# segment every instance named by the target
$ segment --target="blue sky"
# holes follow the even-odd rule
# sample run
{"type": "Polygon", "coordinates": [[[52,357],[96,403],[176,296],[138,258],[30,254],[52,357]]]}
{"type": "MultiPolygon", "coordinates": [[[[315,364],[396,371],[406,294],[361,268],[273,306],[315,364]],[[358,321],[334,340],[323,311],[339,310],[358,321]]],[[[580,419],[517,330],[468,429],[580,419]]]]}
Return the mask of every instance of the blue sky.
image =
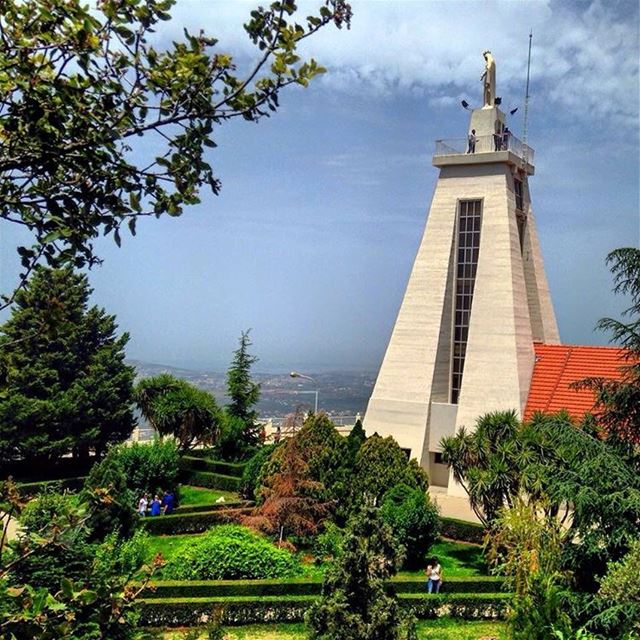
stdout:
{"type": "MultiPolygon", "coordinates": [[[[384,353],[423,229],[438,171],[430,164],[436,138],[464,138],[469,115],[458,105],[462,97],[477,105],[481,96],[482,50],[491,48],[497,64],[498,93],[507,107],[521,106],[509,127],[521,138],[528,32],[534,29],[529,139],[536,152],[536,174],[529,184],[548,277],[562,338],[566,343],[606,343],[606,338],[592,330],[599,316],[619,314],[622,301],[614,299],[604,257],[612,248],[640,244],[638,82],[638,6],[636,2],[567,2],[527,1],[427,2],[355,2],[352,31],[325,29],[307,42],[304,51],[329,69],[308,89],[294,88],[282,96],[280,112],[258,124],[235,122],[221,126],[210,159],[224,186],[219,198],[205,194],[202,204],[187,211],[180,219],[143,220],[135,238],[125,238],[120,250],[109,239],[98,243],[105,264],[90,273],[95,302],[116,314],[121,328],[130,332],[129,357],[184,366],[225,369],[241,329],[253,328],[254,350],[261,359],[259,371],[377,368],[384,353]]],[[[161,43],[180,38],[183,26],[219,37],[219,50],[234,52],[243,65],[255,54],[241,26],[255,3],[241,0],[177,0],[173,19],[156,35],[161,43]]],[[[6,292],[15,280],[17,232],[3,225],[0,252],[0,287],[6,292]]],[[[302,14],[315,5],[304,2],[302,14]]]]}

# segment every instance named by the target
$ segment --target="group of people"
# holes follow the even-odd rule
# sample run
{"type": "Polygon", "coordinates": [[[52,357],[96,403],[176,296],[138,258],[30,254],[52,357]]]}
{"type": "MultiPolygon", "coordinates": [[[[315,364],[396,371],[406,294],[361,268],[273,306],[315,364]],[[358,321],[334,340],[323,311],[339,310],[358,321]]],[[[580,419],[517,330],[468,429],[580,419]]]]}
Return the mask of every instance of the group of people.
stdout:
{"type": "MultiPolygon", "coordinates": [[[[505,127],[501,132],[493,133],[494,147],[494,151],[508,150],[511,133],[508,127],[505,127]]],[[[468,145],[467,152],[472,154],[476,152],[476,145],[477,141],[476,130],[472,129],[468,136],[468,145]]]]}
{"type": "Polygon", "coordinates": [[[168,515],[172,513],[175,507],[175,497],[171,491],[165,491],[161,499],[159,494],[155,494],[153,500],[150,500],[148,493],[144,493],[140,499],[138,505],[138,512],[141,517],[150,516],[168,515]]]}

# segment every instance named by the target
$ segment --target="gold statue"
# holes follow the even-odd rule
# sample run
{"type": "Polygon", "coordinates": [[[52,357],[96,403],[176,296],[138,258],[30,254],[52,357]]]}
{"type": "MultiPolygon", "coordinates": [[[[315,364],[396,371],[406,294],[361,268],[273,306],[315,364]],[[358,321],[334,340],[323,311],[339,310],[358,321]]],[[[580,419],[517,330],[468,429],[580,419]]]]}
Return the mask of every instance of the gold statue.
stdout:
{"type": "Polygon", "coordinates": [[[482,52],[486,63],[485,71],[481,77],[481,81],[483,81],[483,99],[485,107],[493,107],[495,104],[495,92],[496,80],[495,61],[489,50],[482,52]]]}

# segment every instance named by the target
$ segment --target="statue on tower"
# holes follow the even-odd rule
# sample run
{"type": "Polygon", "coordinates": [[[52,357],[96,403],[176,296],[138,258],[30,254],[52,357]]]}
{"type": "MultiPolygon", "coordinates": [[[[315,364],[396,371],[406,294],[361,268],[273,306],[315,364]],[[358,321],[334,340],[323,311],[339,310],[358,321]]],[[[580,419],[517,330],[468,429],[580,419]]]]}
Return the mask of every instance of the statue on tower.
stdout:
{"type": "Polygon", "coordinates": [[[496,80],[495,61],[489,50],[483,52],[483,56],[486,64],[484,73],[481,77],[481,81],[483,81],[483,107],[492,107],[495,105],[496,89],[496,80]]]}

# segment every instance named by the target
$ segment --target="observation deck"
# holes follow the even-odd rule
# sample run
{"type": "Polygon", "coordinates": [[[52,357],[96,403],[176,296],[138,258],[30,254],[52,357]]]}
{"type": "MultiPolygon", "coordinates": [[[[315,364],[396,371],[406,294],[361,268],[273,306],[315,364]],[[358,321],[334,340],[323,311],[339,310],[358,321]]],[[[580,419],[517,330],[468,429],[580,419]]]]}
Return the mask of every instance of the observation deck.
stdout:
{"type": "Polygon", "coordinates": [[[455,165],[484,164],[506,162],[521,169],[529,175],[535,174],[534,159],[534,150],[510,133],[506,140],[500,136],[490,135],[476,136],[475,150],[469,151],[469,143],[467,139],[455,139],[437,140],[432,162],[434,166],[441,167],[455,165]]]}

